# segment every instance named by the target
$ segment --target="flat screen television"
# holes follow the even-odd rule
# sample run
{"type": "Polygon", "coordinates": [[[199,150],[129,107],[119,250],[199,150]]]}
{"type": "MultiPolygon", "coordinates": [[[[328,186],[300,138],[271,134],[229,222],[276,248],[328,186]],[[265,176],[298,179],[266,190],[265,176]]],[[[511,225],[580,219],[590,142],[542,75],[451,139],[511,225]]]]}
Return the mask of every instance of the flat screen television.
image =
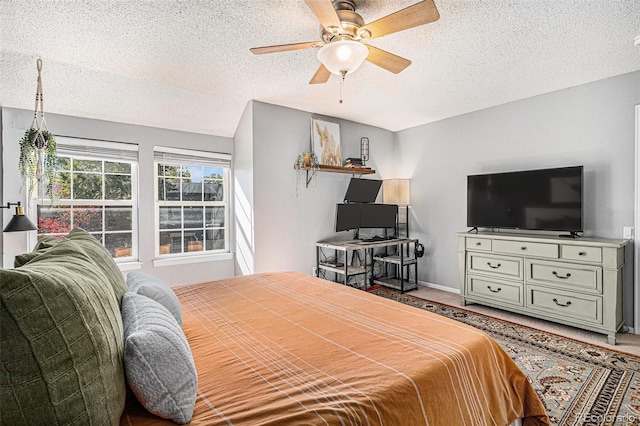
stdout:
{"type": "Polygon", "coordinates": [[[382,184],[382,180],[352,178],[351,179],[344,197],[344,202],[355,203],[371,203],[375,202],[379,191],[382,184]]]}
{"type": "Polygon", "coordinates": [[[500,228],[554,231],[567,231],[573,234],[583,231],[583,166],[497,173],[468,176],[467,203],[467,226],[473,228],[500,228]]]}

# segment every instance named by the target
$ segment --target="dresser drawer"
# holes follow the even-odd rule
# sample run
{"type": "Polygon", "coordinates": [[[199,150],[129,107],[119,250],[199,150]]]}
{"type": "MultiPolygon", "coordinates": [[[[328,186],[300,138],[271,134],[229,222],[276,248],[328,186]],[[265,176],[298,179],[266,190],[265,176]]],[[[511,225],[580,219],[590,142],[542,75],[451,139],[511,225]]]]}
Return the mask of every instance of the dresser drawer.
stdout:
{"type": "Polygon", "coordinates": [[[571,245],[561,245],[561,258],[563,259],[591,262],[602,263],[602,248],[600,247],[579,246],[571,245]]]}
{"type": "Polygon", "coordinates": [[[602,297],[593,295],[577,294],[554,289],[550,289],[536,286],[528,286],[527,291],[527,307],[562,320],[572,319],[577,321],[598,324],[602,324],[602,297]]]}
{"type": "Polygon", "coordinates": [[[559,258],[559,245],[551,243],[543,243],[520,241],[498,240],[493,240],[493,251],[510,254],[516,254],[524,256],[530,256],[550,258],[559,258]]]}
{"type": "Polygon", "coordinates": [[[597,266],[572,264],[568,263],[550,262],[531,260],[527,260],[526,266],[527,274],[527,281],[543,282],[549,284],[554,287],[571,291],[578,290],[598,293],[602,293],[602,268],[597,266]]]}
{"type": "Polygon", "coordinates": [[[470,237],[466,239],[466,250],[477,250],[492,251],[492,240],[487,238],[476,238],[470,237]]]}
{"type": "Polygon", "coordinates": [[[468,275],[467,289],[468,295],[480,297],[513,305],[523,306],[523,285],[517,283],[504,281],[483,277],[468,275]]]}
{"type": "Polygon", "coordinates": [[[470,273],[475,273],[488,274],[496,276],[501,276],[505,278],[510,278],[522,280],[524,276],[523,269],[523,258],[476,253],[469,252],[467,255],[467,262],[470,273]]]}

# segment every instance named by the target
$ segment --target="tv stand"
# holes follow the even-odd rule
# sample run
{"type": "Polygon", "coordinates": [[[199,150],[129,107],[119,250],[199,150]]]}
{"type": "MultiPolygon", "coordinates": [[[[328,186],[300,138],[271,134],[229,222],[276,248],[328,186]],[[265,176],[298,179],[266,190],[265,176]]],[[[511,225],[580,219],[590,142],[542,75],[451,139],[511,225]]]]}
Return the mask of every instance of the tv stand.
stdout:
{"type": "Polygon", "coordinates": [[[462,305],[473,302],[579,328],[607,334],[609,344],[615,345],[616,333],[623,325],[623,273],[625,265],[625,252],[630,241],[593,238],[572,239],[538,235],[479,232],[475,234],[463,232],[457,234],[462,305]]]}

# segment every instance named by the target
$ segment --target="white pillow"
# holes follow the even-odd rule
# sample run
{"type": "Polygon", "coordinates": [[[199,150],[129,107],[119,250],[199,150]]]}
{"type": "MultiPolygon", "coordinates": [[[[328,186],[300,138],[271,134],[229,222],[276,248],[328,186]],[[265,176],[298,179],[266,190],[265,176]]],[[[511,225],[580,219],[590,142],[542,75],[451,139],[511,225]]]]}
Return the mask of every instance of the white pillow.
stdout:
{"type": "Polygon", "coordinates": [[[129,291],[143,295],[150,298],[163,305],[173,315],[180,326],[182,326],[182,309],[179,300],[171,288],[165,283],[156,277],[137,271],[127,273],[127,286],[129,291]]]}
{"type": "Polygon", "coordinates": [[[124,362],[126,381],[137,398],[148,411],[160,417],[182,424],[189,423],[192,417],[195,404],[197,388],[197,375],[191,351],[186,337],[170,312],[159,303],[147,297],[128,291],[123,297],[121,306],[124,334],[124,362]]]}

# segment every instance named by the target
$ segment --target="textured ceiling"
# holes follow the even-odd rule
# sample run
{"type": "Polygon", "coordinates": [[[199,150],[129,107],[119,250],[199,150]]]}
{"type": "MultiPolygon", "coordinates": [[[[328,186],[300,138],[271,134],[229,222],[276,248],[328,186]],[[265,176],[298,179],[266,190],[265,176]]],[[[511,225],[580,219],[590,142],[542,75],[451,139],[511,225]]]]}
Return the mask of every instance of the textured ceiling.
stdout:
{"type": "MultiPolygon", "coordinates": [[[[256,56],[249,52],[250,47],[318,40],[321,29],[316,19],[302,0],[135,0],[0,0],[0,105],[32,110],[36,85],[36,58],[42,57],[45,111],[49,112],[232,137],[246,103],[252,99],[364,123],[394,131],[640,69],[640,52],[633,42],[640,32],[640,0],[434,0],[442,18],[434,23],[371,40],[371,44],[412,60],[412,65],[397,76],[366,62],[358,71],[347,77],[343,90],[344,103],[339,104],[340,86],[337,75],[321,86],[307,84],[318,66],[315,49],[256,56]]],[[[359,13],[369,22],[417,2],[414,0],[356,0],[359,13]]]]}

